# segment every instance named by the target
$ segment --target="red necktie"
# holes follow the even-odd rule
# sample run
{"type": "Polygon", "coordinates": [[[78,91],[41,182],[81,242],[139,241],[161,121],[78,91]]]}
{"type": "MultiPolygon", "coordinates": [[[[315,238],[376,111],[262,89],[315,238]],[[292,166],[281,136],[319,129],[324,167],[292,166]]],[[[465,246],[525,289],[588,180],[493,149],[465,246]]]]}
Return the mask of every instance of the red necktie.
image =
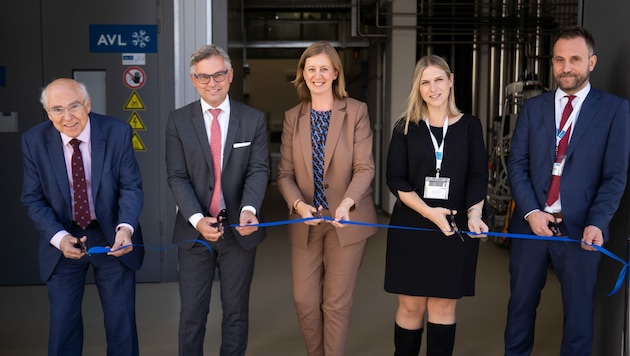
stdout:
{"type": "Polygon", "coordinates": [[[89,207],[87,187],[83,161],[81,152],[79,148],[81,141],[75,138],[70,141],[70,143],[74,150],[71,160],[72,172],[72,180],[74,193],[73,196],[74,222],[80,227],[84,229],[88,226],[91,220],[89,207]]]}
{"type": "MultiPolygon", "coordinates": [[[[557,201],[559,197],[560,183],[561,175],[552,175],[549,191],[546,202],[547,205],[550,206],[557,201]]],[[[555,163],[561,163],[565,157],[572,125],[568,126],[567,130],[560,140],[556,152],[555,163]]],[[[558,130],[562,130],[573,110],[572,101],[575,97],[574,95],[567,96],[568,100],[565,106],[561,117],[561,121],[558,130]]]]}
{"type": "Polygon", "coordinates": [[[213,161],[214,183],[209,210],[210,216],[216,217],[220,211],[221,176],[221,149],[222,145],[221,130],[218,120],[221,109],[210,109],[213,119],[211,124],[210,141],[210,148],[213,161]]]}

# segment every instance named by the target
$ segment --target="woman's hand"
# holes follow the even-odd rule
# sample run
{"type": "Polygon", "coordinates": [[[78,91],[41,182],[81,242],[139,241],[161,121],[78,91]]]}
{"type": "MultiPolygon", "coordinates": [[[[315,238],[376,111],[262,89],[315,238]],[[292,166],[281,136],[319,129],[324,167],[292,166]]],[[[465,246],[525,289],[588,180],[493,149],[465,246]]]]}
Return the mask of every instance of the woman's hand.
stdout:
{"type": "Polygon", "coordinates": [[[468,221],[468,231],[476,233],[474,234],[468,235],[472,238],[477,238],[486,237],[485,233],[489,231],[487,224],[481,219],[481,216],[470,216],[469,214],[468,221]]]}
{"type": "Polygon", "coordinates": [[[349,215],[350,209],[355,205],[354,201],[350,198],[344,198],[336,210],[334,220],[328,222],[337,228],[342,228],[346,225],[339,221],[350,221],[350,217],[349,215]]]}
{"type": "MultiPolygon", "coordinates": [[[[318,210],[314,207],[306,203],[299,199],[294,206],[295,211],[299,214],[301,218],[305,219],[308,218],[312,218],[316,216],[321,216],[321,211],[324,209],[320,206],[318,210]]],[[[321,223],[324,219],[312,219],[304,222],[305,224],[310,225],[317,225],[321,223]]]]}
{"type": "Polygon", "coordinates": [[[439,207],[430,207],[426,209],[425,208],[423,216],[428,219],[432,222],[447,236],[451,236],[457,231],[457,227],[452,225],[450,219],[451,214],[456,215],[458,211],[439,207]]]}

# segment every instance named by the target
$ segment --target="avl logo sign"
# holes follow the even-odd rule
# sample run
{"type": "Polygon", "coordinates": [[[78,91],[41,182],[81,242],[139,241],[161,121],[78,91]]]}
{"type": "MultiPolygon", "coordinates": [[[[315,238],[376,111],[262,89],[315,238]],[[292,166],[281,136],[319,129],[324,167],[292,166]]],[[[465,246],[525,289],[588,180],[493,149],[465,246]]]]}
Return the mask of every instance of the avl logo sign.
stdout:
{"type": "Polygon", "coordinates": [[[89,27],[90,49],[90,53],[157,53],[157,25],[119,25],[91,24],[89,27]]]}

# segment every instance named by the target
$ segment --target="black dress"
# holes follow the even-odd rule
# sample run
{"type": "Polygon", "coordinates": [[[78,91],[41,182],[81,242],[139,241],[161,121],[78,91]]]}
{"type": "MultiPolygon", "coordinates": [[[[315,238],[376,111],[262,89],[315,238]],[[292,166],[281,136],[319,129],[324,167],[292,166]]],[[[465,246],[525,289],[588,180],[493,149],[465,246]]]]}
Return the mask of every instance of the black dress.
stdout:
{"type": "MultiPolygon", "coordinates": [[[[474,295],[475,278],[479,241],[463,234],[464,241],[456,234],[446,237],[432,222],[406,206],[398,198],[389,221],[391,225],[426,228],[432,231],[417,231],[397,229],[389,229],[387,239],[385,286],[387,292],[406,295],[448,298],[454,299],[474,295]]],[[[465,114],[458,121],[449,126],[445,140],[440,177],[450,177],[450,192],[447,200],[423,199],[427,205],[457,210],[456,221],[459,230],[468,230],[466,209],[486,198],[488,181],[487,154],[484,146],[482,126],[478,118],[465,114]]],[[[436,177],[435,152],[427,126],[422,120],[419,124],[410,123],[407,136],[403,133],[405,122],[403,118],[395,126],[389,148],[386,173],[387,184],[394,195],[399,191],[409,192],[414,191],[423,198],[425,177],[436,177]]],[[[442,127],[431,127],[439,145],[442,138],[442,127]]]]}

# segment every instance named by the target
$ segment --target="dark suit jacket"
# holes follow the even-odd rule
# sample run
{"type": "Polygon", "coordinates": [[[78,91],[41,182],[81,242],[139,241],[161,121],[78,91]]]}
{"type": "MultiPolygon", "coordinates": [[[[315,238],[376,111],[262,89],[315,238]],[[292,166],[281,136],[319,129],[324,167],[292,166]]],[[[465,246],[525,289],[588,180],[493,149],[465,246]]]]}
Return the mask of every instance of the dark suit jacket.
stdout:
{"type": "MultiPolygon", "coordinates": [[[[623,195],[626,183],[630,150],[630,111],[628,101],[591,87],[590,91],[583,103],[568,146],[566,161],[562,175],[560,191],[564,222],[572,238],[581,240],[583,229],[589,225],[594,225],[601,229],[604,235],[604,240],[608,240],[608,227],[623,195]]],[[[524,215],[535,209],[543,210],[551,178],[551,172],[555,154],[555,115],[554,92],[549,92],[527,100],[519,114],[511,141],[510,154],[507,167],[511,190],[516,206],[513,220],[510,224],[511,231],[522,233],[529,232],[529,225],[524,219],[524,215]]]]}
{"type": "MultiPolygon", "coordinates": [[[[201,234],[191,225],[188,220],[195,213],[206,214],[211,198],[214,182],[214,175],[209,143],[199,100],[170,113],[166,133],[166,161],[168,176],[168,182],[178,207],[173,236],[173,243],[197,239],[201,234]]],[[[267,142],[265,117],[263,113],[244,104],[230,100],[230,111],[229,126],[224,151],[221,185],[230,223],[238,225],[241,208],[248,205],[253,206],[259,215],[267,184],[269,172],[269,160],[267,142]]],[[[245,249],[253,249],[265,236],[265,230],[260,228],[256,232],[247,236],[242,236],[233,230],[240,245],[245,249]]],[[[181,247],[190,247],[194,243],[184,243],[181,247]]]]}
{"type": "MultiPolygon", "coordinates": [[[[71,190],[66,170],[61,135],[48,120],[24,132],[22,139],[22,145],[24,164],[24,176],[22,196],[22,202],[40,234],[39,258],[40,268],[40,275],[43,281],[47,281],[63,253],[49,243],[55,233],[62,230],[70,231],[73,220],[71,190]]],[[[143,196],[141,175],[132,145],[132,129],[126,122],[90,112],[92,165],[92,191],[98,223],[110,246],[114,244],[116,226],[121,223],[128,223],[136,229],[132,240],[134,244],[143,244],[139,226],[139,218],[143,203],[143,196]]],[[[130,268],[136,270],[140,268],[144,255],[144,249],[134,247],[133,251],[119,258],[130,268]]]]}
{"type": "MultiPolygon", "coordinates": [[[[324,176],[324,186],[330,211],[333,215],[343,199],[350,196],[356,204],[350,211],[350,220],[371,223],[376,223],[376,213],[372,195],[371,185],[374,175],[374,162],[372,154],[373,137],[366,103],[350,98],[340,100],[336,99],[333,105],[325,149],[324,176]]],[[[293,210],[292,205],[298,198],[312,205],[314,192],[310,115],[311,103],[300,103],[285,113],[283,128],[281,154],[277,182],[280,191],[288,205],[291,219],[299,219],[299,215],[293,210]]],[[[341,230],[337,229],[341,247],[365,240],[375,233],[378,228],[348,225],[341,230]]],[[[290,224],[288,228],[291,243],[306,249],[308,239],[309,224],[290,224]]]]}

